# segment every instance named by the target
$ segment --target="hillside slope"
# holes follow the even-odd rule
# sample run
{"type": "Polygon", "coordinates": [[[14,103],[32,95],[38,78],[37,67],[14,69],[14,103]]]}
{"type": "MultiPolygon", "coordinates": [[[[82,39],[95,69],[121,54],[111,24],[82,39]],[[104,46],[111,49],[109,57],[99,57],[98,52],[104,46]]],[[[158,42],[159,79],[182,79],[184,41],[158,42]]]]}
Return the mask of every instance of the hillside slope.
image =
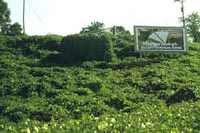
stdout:
{"type": "Polygon", "coordinates": [[[123,59],[119,59],[114,62],[93,61],[80,63],[75,65],[59,64],[56,59],[62,60],[54,55],[60,55],[56,49],[41,48],[39,44],[27,42],[23,44],[16,45],[16,40],[8,37],[8,40],[2,39],[0,45],[0,132],[94,132],[172,132],[176,133],[181,132],[198,132],[200,129],[200,104],[199,100],[200,96],[200,44],[196,43],[190,44],[188,54],[168,55],[164,58],[152,57],[139,58],[133,57],[128,57],[123,59]],[[185,93],[177,98],[173,99],[168,105],[167,101],[181,90],[189,90],[188,94],[185,93]]]}

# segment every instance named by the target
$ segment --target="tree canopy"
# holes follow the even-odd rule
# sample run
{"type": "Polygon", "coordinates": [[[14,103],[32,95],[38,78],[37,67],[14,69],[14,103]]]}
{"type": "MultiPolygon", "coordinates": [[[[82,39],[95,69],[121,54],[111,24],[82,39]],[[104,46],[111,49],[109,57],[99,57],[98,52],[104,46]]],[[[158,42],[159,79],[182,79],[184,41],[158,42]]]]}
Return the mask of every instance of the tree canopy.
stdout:
{"type": "Polygon", "coordinates": [[[185,22],[186,20],[186,24],[187,32],[188,32],[190,37],[192,38],[194,42],[200,42],[200,16],[198,12],[193,12],[193,13],[186,17],[185,22]]]}
{"type": "Polygon", "coordinates": [[[129,34],[131,33],[122,26],[113,26],[111,29],[112,34],[113,33],[120,34],[129,34]]]}
{"type": "Polygon", "coordinates": [[[11,24],[10,13],[10,9],[9,9],[7,4],[4,0],[0,0],[0,33],[4,35],[20,35],[22,30],[22,29],[21,25],[17,22],[16,22],[13,24],[11,24]]]}
{"type": "Polygon", "coordinates": [[[101,31],[104,27],[104,23],[98,22],[91,22],[91,24],[86,27],[82,28],[81,32],[79,33],[84,33],[93,32],[93,33],[101,31]]]}
{"type": "Polygon", "coordinates": [[[1,27],[6,24],[10,22],[10,11],[8,7],[7,3],[2,0],[0,0],[0,27],[1,27]]]}
{"type": "Polygon", "coordinates": [[[22,29],[21,25],[17,22],[16,22],[10,26],[10,35],[20,35],[22,31],[22,29]]]}

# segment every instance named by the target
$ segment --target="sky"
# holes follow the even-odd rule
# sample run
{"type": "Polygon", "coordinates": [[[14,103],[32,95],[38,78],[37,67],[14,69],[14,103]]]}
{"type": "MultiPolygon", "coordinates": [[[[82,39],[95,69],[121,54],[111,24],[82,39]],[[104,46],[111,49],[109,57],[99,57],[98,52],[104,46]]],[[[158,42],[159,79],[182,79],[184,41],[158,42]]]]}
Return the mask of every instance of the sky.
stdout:
{"type": "MultiPolygon", "coordinates": [[[[87,27],[92,22],[98,21],[104,23],[106,28],[114,26],[123,26],[133,34],[133,26],[139,25],[152,26],[180,26],[182,25],[179,19],[182,15],[181,10],[181,2],[174,2],[174,0],[26,0],[25,21],[25,27],[27,35],[43,35],[50,34],[67,35],[72,34],[79,33],[83,27],[87,27]]],[[[8,6],[11,11],[11,23],[18,22],[22,25],[22,21],[23,19],[22,15],[23,7],[23,0],[3,0],[8,3],[8,6]]],[[[185,17],[193,12],[200,12],[200,0],[185,0],[184,4],[185,10],[185,17]]]]}

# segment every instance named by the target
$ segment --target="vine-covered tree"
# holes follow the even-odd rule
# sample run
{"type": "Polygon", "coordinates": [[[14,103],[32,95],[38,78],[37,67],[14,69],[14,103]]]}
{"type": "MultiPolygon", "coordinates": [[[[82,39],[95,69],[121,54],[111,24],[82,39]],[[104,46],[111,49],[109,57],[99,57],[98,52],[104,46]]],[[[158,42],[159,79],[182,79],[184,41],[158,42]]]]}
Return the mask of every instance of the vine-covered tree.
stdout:
{"type": "Polygon", "coordinates": [[[192,38],[194,42],[200,42],[200,16],[198,12],[194,12],[187,17],[186,18],[185,20],[186,24],[187,32],[188,32],[190,37],[192,38]]]}
{"type": "Polygon", "coordinates": [[[130,32],[131,31],[126,30],[123,26],[114,26],[111,28],[111,32],[119,38],[126,40],[133,41],[133,37],[130,32]]]}
{"type": "Polygon", "coordinates": [[[111,29],[112,34],[113,33],[122,34],[129,34],[131,33],[122,26],[113,26],[111,29]]]}
{"type": "Polygon", "coordinates": [[[7,4],[4,0],[0,0],[0,27],[1,31],[3,26],[4,28],[6,24],[7,25],[9,22],[10,24],[10,11],[7,4]]]}

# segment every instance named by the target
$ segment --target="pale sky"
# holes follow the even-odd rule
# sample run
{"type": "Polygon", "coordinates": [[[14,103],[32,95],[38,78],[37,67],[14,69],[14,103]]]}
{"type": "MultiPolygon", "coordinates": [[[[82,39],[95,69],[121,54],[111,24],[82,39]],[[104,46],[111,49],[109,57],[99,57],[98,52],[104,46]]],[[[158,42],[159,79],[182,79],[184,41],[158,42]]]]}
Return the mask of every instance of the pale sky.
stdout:
{"type": "MultiPolygon", "coordinates": [[[[87,27],[92,22],[97,21],[105,23],[105,27],[110,27],[116,25],[123,26],[133,34],[133,25],[158,26],[181,26],[181,22],[177,19],[181,17],[181,6],[180,2],[174,2],[174,0],[26,0],[26,15],[25,19],[26,23],[26,33],[29,35],[37,35],[54,34],[65,35],[77,33],[81,31],[82,27],[87,27]]],[[[23,0],[5,0],[8,4],[11,11],[11,15],[12,23],[18,21],[22,26],[22,14],[23,0]]],[[[200,0],[185,0],[185,12],[186,16],[194,11],[200,12],[200,0]]]]}

